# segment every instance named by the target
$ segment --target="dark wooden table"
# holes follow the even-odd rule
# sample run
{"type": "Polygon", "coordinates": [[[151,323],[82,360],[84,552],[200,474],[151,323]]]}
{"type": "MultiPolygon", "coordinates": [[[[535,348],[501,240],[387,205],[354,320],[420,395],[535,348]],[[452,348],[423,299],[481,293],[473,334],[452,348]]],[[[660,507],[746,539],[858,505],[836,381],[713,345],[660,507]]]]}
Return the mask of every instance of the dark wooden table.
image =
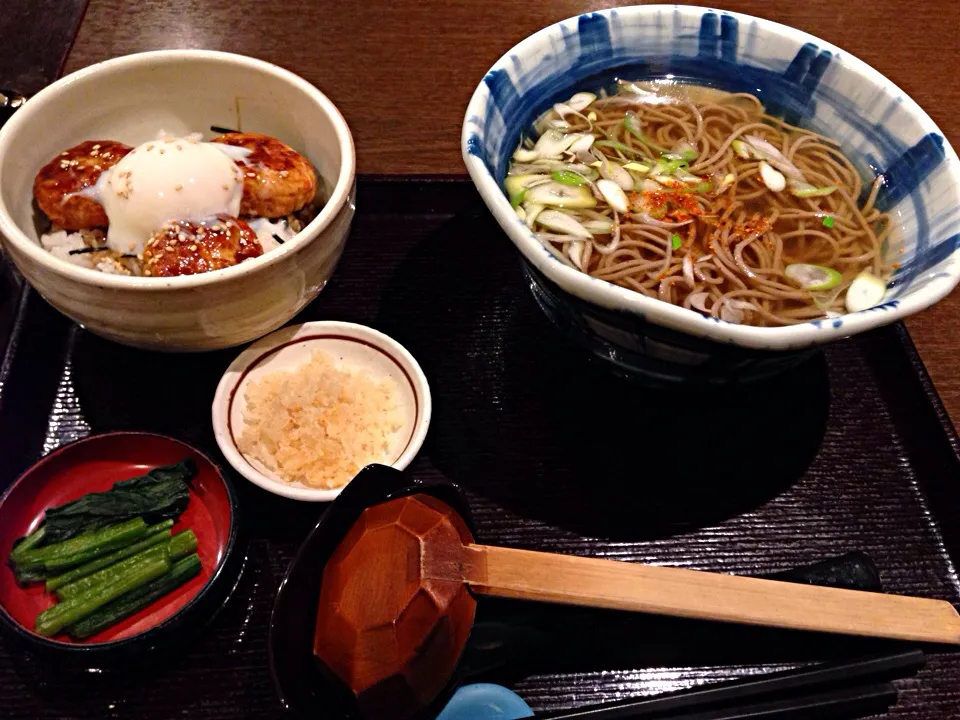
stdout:
{"type": "MultiPolygon", "coordinates": [[[[285,66],[320,87],[343,110],[356,140],[359,172],[369,174],[465,174],[458,149],[461,121],[469,97],[490,64],[520,40],[541,27],[587,10],[635,3],[604,0],[486,0],[432,0],[339,0],[323,2],[316,0],[198,0],[190,4],[153,0],[92,0],[67,63],[67,72],[124,53],[174,47],[221,49],[251,55],[285,66]]],[[[848,0],[723,0],[716,7],[755,14],[808,31],[849,51],[888,76],[924,107],[952,142],[960,142],[960,96],[954,45],[960,25],[960,3],[955,0],[874,0],[855,2],[848,0]]],[[[955,425],[960,426],[960,330],[952,324],[960,309],[960,293],[907,323],[955,425]]]]}

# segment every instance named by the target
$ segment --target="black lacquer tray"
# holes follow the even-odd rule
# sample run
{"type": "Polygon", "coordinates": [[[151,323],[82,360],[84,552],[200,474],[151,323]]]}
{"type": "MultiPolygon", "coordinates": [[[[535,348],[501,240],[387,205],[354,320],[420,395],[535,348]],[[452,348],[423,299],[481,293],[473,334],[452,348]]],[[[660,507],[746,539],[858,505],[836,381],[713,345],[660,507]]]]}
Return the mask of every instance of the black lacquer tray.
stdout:
{"type": "MultiPolygon", "coordinates": [[[[434,417],[426,445],[410,471],[425,479],[449,478],[467,489],[479,542],[740,573],[767,573],[862,549],[877,562],[886,590],[960,602],[955,560],[960,554],[960,473],[957,438],[903,326],[896,325],[838,343],[772,382],[722,390],[652,391],[608,377],[555,332],[525,288],[517,255],[468,183],[462,180],[365,178],[360,181],[358,216],[341,265],[325,291],[296,321],[335,319],[369,324],[395,337],[419,359],[433,387],[434,417]]],[[[271,718],[283,715],[267,666],[267,627],[275,594],[287,564],[324,507],[275,498],[235,475],[246,527],[247,561],[239,586],[216,619],[174,655],[113,673],[51,667],[6,645],[0,651],[0,716],[7,718],[271,718]]],[[[668,690],[890,647],[872,642],[483,599],[480,611],[487,647],[469,658],[478,679],[509,684],[538,711],[668,690]]],[[[238,350],[199,355],[165,355],[136,351],[96,338],[60,316],[5,269],[0,327],[7,349],[0,374],[0,489],[44,452],[90,432],[137,429],[174,435],[219,457],[209,423],[215,384],[238,350]],[[161,392],[151,380],[170,378],[161,392]]],[[[934,653],[918,677],[900,683],[900,702],[887,717],[945,719],[960,715],[960,654],[934,653]]]]}

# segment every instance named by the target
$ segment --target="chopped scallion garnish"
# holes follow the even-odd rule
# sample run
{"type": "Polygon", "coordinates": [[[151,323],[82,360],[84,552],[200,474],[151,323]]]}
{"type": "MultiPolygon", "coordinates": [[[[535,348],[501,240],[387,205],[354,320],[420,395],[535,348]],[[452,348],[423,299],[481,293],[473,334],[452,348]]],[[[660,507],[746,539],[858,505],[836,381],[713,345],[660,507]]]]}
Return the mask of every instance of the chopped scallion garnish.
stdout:
{"type": "Polygon", "coordinates": [[[803,289],[817,292],[829,290],[839,285],[842,280],[842,274],[833,268],[805,263],[788,264],[784,272],[787,277],[803,289]]]}
{"type": "Polygon", "coordinates": [[[682,245],[682,239],[678,234],[674,233],[671,238],[672,249],[675,250],[679,249],[682,245]]]}
{"type": "Polygon", "coordinates": [[[587,180],[581,175],[575,172],[567,170],[559,170],[552,172],[551,176],[553,180],[567,185],[578,186],[586,184],[587,180]]]}
{"type": "Polygon", "coordinates": [[[824,227],[830,228],[834,228],[834,218],[828,215],[823,218],[822,223],[824,227]]]}

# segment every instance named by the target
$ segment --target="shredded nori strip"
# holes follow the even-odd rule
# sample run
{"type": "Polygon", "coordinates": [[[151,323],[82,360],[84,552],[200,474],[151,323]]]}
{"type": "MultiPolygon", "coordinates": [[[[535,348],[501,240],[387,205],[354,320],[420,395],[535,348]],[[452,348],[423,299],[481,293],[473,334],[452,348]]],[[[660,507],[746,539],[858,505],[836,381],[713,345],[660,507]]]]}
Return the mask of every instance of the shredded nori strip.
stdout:
{"type": "Polygon", "coordinates": [[[42,541],[38,546],[60,542],[82,534],[141,516],[150,525],[169,518],[175,519],[185,510],[189,502],[189,483],[196,474],[196,463],[191,457],[179,463],[155,468],[145,475],[118,482],[108,491],[88,494],[76,500],[54,508],[47,508],[42,526],[45,530],[42,541]]]}
{"type": "Polygon", "coordinates": [[[240,131],[222,127],[218,126],[210,126],[211,131],[218,133],[223,134],[239,133],[240,131]]]}
{"type": "Polygon", "coordinates": [[[76,249],[68,251],[68,254],[73,255],[83,254],[90,253],[107,249],[105,245],[100,247],[88,247],[76,249]]]}
{"type": "Polygon", "coordinates": [[[272,233],[273,236],[276,241],[280,244],[284,244],[285,241],[276,233],[272,233]]]}

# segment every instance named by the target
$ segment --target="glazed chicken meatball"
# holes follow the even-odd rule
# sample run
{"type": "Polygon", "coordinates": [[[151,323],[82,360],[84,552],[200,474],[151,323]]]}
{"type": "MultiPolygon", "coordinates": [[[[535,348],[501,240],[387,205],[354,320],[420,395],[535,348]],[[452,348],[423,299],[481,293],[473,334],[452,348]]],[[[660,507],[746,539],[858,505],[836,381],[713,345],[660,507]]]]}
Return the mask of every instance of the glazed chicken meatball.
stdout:
{"type": "Polygon", "coordinates": [[[197,223],[185,221],[170,221],[153,234],[145,246],[142,257],[143,272],[144,276],[165,277],[198,274],[229,267],[264,253],[255,233],[246,222],[240,219],[221,215],[216,221],[197,223]]]}
{"type": "Polygon", "coordinates": [[[236,164],[244,171],[244,184],[240,215],[273,218],[285,217],[297,211],[313,200],[317,190],[317,179],[314,169],[305,157],[277,139],[262,133],[230,133],[217,137],[212,141],[252,150],[249,156],[236,164]]]}
{"type": "Polygon", "coordinates": [[[95,185],[102,172],[113,166],[132,149],[128,146],[117,142],[104,140],[91,140],[79,144],[63,152],[39,170],[34,182],[34,196],[39,207],[47,216],[53,224],[63,229],[72,231],[95,228],[105,228],[108,224],[108,218],[101,204],[95,200],[75,193],[95,185]]]}

